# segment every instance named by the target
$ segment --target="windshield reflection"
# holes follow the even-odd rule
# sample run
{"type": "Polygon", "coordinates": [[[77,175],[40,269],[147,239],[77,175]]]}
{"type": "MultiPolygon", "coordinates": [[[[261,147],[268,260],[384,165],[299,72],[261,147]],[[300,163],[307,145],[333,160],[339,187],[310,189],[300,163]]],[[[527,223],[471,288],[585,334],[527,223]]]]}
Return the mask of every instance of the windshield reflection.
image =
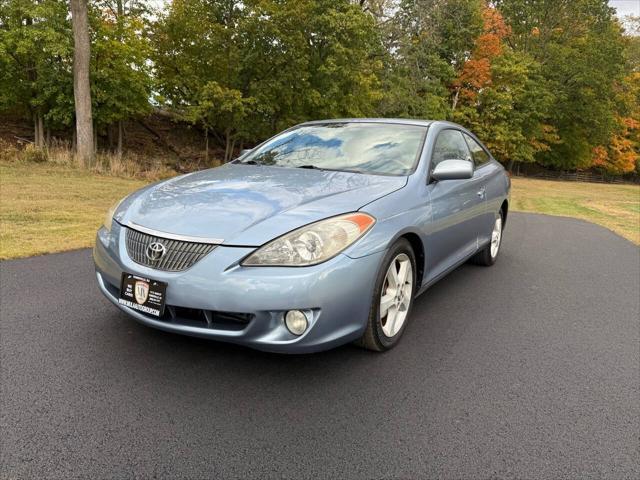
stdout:
{"type": "Polygon", "coordinates": [[[427,127],[401,124],[346,122],[301,126],[279,135],[237,161],[241,164],[248,164],[287,167],[309,168],[393,175],[407,175],[413,170],[426,133],[427,127]]]}

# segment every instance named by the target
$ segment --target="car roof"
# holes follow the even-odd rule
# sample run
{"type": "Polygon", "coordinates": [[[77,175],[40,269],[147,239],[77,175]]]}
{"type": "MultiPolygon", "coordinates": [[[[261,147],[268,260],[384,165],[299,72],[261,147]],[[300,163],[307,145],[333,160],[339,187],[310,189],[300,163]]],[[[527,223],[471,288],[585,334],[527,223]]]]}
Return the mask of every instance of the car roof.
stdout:
{"type": "MultiPolygon", "coordinates": [[[[421,126],[429,126],[436,122],[440,123],[439,121],[431,120],[410,119],[396,118],[342,118],[340,119],[330,119],[309,121],[299,124],[302,125],[308,125],[334,123],[376,123],[399,124],[421,126]]],[[[445,124],[450,122],[441,122],[445,124]]]]}

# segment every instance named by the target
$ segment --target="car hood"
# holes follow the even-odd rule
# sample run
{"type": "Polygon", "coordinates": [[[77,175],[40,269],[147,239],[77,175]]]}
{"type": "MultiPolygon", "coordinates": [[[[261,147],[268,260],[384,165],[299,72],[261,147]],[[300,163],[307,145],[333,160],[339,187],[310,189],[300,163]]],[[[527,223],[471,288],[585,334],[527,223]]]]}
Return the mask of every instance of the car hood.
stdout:
{"type": "Polygon", "coordinates": [[[328,217],[360,209],[365,205],[406,185],[407,177],[398,177],[318,170],[230,164],[218,168],[192,173],[152,185],[128,197],[121,205],[114,219],[126,225],[131,224],[171,234],[220,240],[227,245],[257,246],[298,227],[328,217]]]}

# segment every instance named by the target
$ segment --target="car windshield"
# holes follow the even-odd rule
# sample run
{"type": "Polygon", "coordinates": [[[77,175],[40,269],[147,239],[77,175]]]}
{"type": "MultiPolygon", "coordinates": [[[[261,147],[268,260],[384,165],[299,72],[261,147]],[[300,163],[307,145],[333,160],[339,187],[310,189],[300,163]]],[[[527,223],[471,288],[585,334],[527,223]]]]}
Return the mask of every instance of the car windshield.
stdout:
{"type": "Polygon", "coordinates": [[[298,127],[280,134],[239,159],[238,163],[274,166],[333,170],[392,175],[407,175],[413,170],[428,127],[402,124],[346,122],[307,125],[298,127]]]}

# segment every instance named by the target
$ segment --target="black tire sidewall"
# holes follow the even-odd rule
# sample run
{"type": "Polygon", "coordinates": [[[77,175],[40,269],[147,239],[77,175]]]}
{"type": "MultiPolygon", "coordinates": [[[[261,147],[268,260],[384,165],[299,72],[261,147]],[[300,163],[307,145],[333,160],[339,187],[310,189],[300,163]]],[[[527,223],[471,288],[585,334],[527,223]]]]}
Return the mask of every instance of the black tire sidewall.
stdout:
{"type": "Polygon", "coordinates": [[[413,307],[417,284],[416,277],[417,272],[415,255],[409,242],[404,239],[400,239],[390,248],[384,258],[376,280],[372,308],[372,313],[376,340],[383,349],[389,349],[395,346],[399,341],[409,321],[413,307]],[[412,274],[413,278],[411,299],[405,320],[400,330],[391,338],[386,336],[382,329],[379,306],[381,292],[387,271],[392,261],[401,253],[405,254],[409,257],[412,267],[412,274]]]}

